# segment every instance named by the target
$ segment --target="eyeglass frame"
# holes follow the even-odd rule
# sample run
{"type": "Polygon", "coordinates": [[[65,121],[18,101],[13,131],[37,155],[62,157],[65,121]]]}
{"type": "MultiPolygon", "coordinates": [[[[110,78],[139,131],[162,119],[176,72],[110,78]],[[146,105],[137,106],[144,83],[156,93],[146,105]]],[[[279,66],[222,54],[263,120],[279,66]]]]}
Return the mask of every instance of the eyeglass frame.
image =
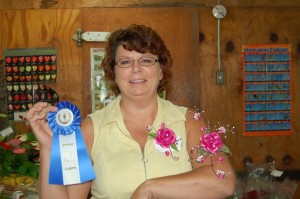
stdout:
{"type": "Polygon", "coordinates": [[[144,58],[146,58],[143,56],[138,59],[135,59],[137,60],[130,58],[132,57],[127,57],[121,58],[116,61],[115,62],[115,66],[118,66],[120,68],[129,68],[133,66],[134,65],[134,61],[137,61],[140,66],[147,67],[153,66],[155,63],[160,62],[159,58],[150,57],[145,57],[147,58],[155,59],[154,60],[153,64],[148,66],[142,65],[139,61],[144,58]],[[132,62],[132,64],[130,66],[126,67],[122,67],[119,65],[118,64],[119,61],[123,59],[123,60],[126,59],[131,60],[132,62]]]}

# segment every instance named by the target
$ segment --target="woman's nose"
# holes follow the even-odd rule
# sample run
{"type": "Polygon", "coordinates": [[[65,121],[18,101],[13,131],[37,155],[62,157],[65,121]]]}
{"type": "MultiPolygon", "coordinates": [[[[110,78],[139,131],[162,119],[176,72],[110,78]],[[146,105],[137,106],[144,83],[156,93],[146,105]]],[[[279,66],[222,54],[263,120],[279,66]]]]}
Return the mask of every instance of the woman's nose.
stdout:
{"type": "Polygon", "coordinates": [[[133,73],[135,73],[140,72],[141,66],[138,61],[139,60],[133,60],[132,69],[133,73]]]}

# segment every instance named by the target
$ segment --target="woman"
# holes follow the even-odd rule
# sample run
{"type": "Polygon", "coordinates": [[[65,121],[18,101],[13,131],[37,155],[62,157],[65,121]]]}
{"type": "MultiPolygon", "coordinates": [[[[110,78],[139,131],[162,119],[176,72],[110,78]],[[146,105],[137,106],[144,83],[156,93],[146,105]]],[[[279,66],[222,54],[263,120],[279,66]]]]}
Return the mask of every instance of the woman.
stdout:
{"type": "Polygon", "coordinates": [[[158,97],[158,92],[166,88],[170,74],[170,68],[172,64],[170,53],[160,36],[151,28],[141,25],[132,25],[127,28],[118,30],[112,33],[109,38],[105,56],[102,65],[104,67],[105,75],[117,97],[114,101],[101,110],[95,112],[82,122],[81,128],[88,151],[91,157],[96,175],[96,179],[90,182],[77,185],[64,186],[48,184],[48,179],[52,133],[45,119],[50,111],[57,111],[57,108],[49,106],[42,102],[37,103],[28,111],[26,115],[35,134],[41,145],[40,158],[40,198],[87,198],[90,192],[92,198],[123,199],[178,198],[182,199],[203,198],[225,198],[233,193],[235,186],[235,174],[226,156],[221,154],[223,162],[212,166],[210,158],[199,163],[195,161],[189,161],[189,153],[191,149],[199,144],[199,138],[204,133],[200,130],[205,127],[204,120],[194,120],[195,112],[184,107],[180,107],[158,97]],[[214,171],[220,169],[228,173],[222,181],[217,177],[214,171]],[[159,133],[165,133],[169,143],[158,137],[159,133]]]}

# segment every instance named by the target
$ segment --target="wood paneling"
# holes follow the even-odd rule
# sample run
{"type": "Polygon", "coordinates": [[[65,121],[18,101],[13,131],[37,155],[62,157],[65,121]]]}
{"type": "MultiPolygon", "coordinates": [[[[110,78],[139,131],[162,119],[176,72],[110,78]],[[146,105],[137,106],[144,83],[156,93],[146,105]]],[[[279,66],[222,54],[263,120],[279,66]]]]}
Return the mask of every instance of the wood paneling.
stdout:
{"type": "MultiPolygon", "coordinates": [[[[173,76],[171,88],[167,92],[167,98],[178,104],[191,106],[192,105],[199,106],[199,92],[194,92],[199,90],[200,76],[197,57],[198,47],[198,10],[195,8],[117,8],[113,9],[109,8],[100,8],[95,9],[87,8],[83,10],[83,31],[96,31],[109,32],[121,27],[125,27],[132,23],[145,24],[155,29],[161,36],[164,40],[170,51],[174,60],[173,71],[173,76]]],[[[83,44],[84,62],[84,96],[84,100],[88,105],[91,104],[90,81],[90,66],[89,48],[94,47],[104,47],[105,43],[90,43],[86,42],[83,44]]],[[[91,112],[91,106],[85,107],[83,115],[91,112]]]]}
{"type": "Polygon", "coordinates": [[[2,15],[1,37],[3,38],[1,41],[2,48],[0,50],[1,57],[4,57],[2,49],[11,48],[29,48],[52,47],[56,47],[58,51],[58,74],[57,83],[50,84],[48,85],[57,92],[61,100],[69,100],[75,103],[81,109],[83,105],[83,87],[82,82],[83,78],[82,67],[82,48],[77,47],[76,42],[72,40],[72,35],[74,34],[81,23],[81,11],[77,9],[50,9],[46,10],[5,10],[1,11],[2,15]]]}
{"type": "Polygon", "coordinates": [[[224,124],[233,124],[236,128],[236,134],[233,136],[229,136],[227,141],[233,150],[233,158],[235,167],[239,170],[245,169],[243,159],[247,156],[251,157],[255,163],[259,164],[266,163],[266,158],[269,154],[273,157],[276,163],[276,168],[285,170],[294,169],[299,169],[300,161],[300,138],[298,133],[300,129],[299,118],[300,120],[299,103],[299,80],[300,73],[299,60],[299,52],[298,48],[300,40],[298,33],[300,30],[299,13],[297,8],[280,8],[257,8],[253,9],[245,8],[229,8],[227,16],[221,20],[221,48],[222,66],[225,76],[225,85],[216,85],[215,80],[215,73],[217,69],[217,21],[212,15],[210,9],[204,8],[199,9],[200,32],[205,35],[205,39],[199,44],[200,48],[199,51],[201,74],[201,104],[205,109],[214,124],[219,121],[224,124]],[[294,123],[293,128],[295,132],[292,136],[246,137],[242,135],[242,101],[242,73],[241,50],[243,44],[267,44],[270,43],[285,43],[292,44],[293,90],[293,115],[294,123]],[[290,165],[285,165],[282,160],[286,154],[292,156],[292,161],[290,165]],[[226,45],[231,41],[235,49],[230,52],[226,51],[226,45]],[[274,42],[270,41],[271,34],[276,34],[278,39],[274,42]]]}
{"type": "MultiPolygon", "coordinates": [[[[216,0],[176,0],[178,1],[170,0],[113,0],[115,1],[109,0],[21,0],[0,0],[0,9],[38,9],[61,8],[81,8],[110,7],[207,7],[211,7],[219,2],[216,0]]],[[[300,6],[300,1],[296,0],[223,0],[222,4],[226,6],[264,6],[300,6]]]]}
{"type": "MultiPolygon", "coordinates": [[[[248,156],[257,164],[265,163],[268,155],[272,156],[276,163],[276,169],[283,170],[300,169],[300,139],[299,135],[300,125],[300,101],[300,78],[300,26],[299,1],[262,1],[258,0],[248,1],[221,1],[224,5],[228,4],[241,6],[239,7],[228,7],[228,14],[221,22],[221,51],[222,59],[221,64],[225,77],[225,83],[221,85],[216,85],[216,72],[218,68],[217,55],[217,21],[212,15],[210,6],[216,1],[206,1],[206,4],[199,1],[177,1],[183,3],[194,5],[189,7],[175,7],[171,8],[159,6],[170,4],[171,1],[152,1],[148,4],[144,1],[73,1],[61,0],[57,1],[35,0],[2,0],[0,4],[0,25],[1,29],[0,40],[0,59],[3,59],[3,48],[58,47],[58,78],[56,83],[50,85],[59,95],[61,100],[69,100],[76,104],[82,111],[83,117],[90,112],[90,76],[89,47],[104,47],[105,43],[84,43],[82,47],[78,47],[72,37],[80,26],[85,31],[111,31],[122,26],[126,26],[131,23],[143,23],[153,27],[161,34],[170,49],[174,59],[172,89],[168,91],[167,98],[179,104],[190,106],[199,106],[206,111],[206,116],[212,124],[220,123],[233,125],[237,128],[234,135],[229,135],[225,141],[233,151],[232,161],[237,170],[245,170],[243,159],[248,156]],[[241,45],[246,44],[255,44],[258,43],[292,43],[293,87],[293,127],[295,134],[288,136],[244,137],[242,130],[242,76],[241,45]],[[145,6],[155,5],[159,7],[139,8],[88,8],[92,7],[104,7],[117,6],[145,6]],[[291,165],[284,165],[283,160],[285,155],[290,155],[292,159],[291,165]],[[270,40],[272,34],[277,36],[277,41],[270,40]],[[281,5],[297,5],[298,7],[289,6],[285,7],[275,7],[281,5]],[[200,32],[203,40],[199,41],[198,36],[200,32]],[[54,9],[37,9],[39,8],[56,8],[54,9]],[[228,50],[231,45],[232,51],[228,50]],[[264,7],[268,5],[273,7],[264,7]]],[[[21,130],[29,127],[20,126],[21,130]]]]}
{"type": "Polygon", "coordinates": [[[233,160],[237,169],[243,169],[243,158],[250,155],[255,162],[264,162],[267,155],[273,156],[278,169],[299,169],[300,162],[299,158],[299,122],[299,86],[299,47],[300,39],[298,35],[300,26],[298,9],[290,7],[270,8],[261,7],[251,8],[229,8],[227,16],[221,20],[221,37],[222,66],[225,76],[225,85],[216,85],[217,57],[217,20],[212,16],[210,8],[199,8],[196,13],[194,8],[120,8],[116,9],[106,8],[65,9],[25,10],[1,10],[1,32],[0,36],[1,42],[0,56],[3,60],[3,49],[8,48],[58,47],[58,78],[57,83],[49,85],[58,92],[61,100],[69,100],[75,103],[82,111],[84,116],[91,111],[90,104],[89,47],[104,47],[104,43],[84,43],[83,48],[77,47],[72,38],[78,28],[82,27],[85,31],[111,31],[118,27],[127,25],[131,23],[145,23],[156,29],[164,38],[172,53],[174,60],[174,71],[173,88],[168,91],[167,97],[176,103],[191,106],[201,106],[206,112],[208,119],[213,123],[219,122],[236,126],[236,134],[228,138],[227,142],[234,150],[233,160]],[[241,48],[242,44],[259,43],[275,43],[270,41],[271,33],[277,34],[277,43],[292,43],[293,65],[293,113],[295,134],[291,136],[261,137],[242,137],[242,79],[241,48]],[[292,155],[292,165],[284,165],[282,160],[285,155],[292,155]],[[234,49],[230,52],[226,51],[227,42],[232,42],[234,49]],[[204,35],[204,40],[198,43],[198,31],[204,35]]]}
{"type": "MultiPolygon", "coordinates": [[[[174,8],[118,8],[114,9],[108,8],[87,8],[82,10],[76,9],[56,9],[34,10],[2,10],[3,19],[2,26],[3,48],[25,48],[48,47],[56,47],[58,50],[58,74],[57,83],[49,84],[58,94],[61,101],[66,100],[71,101],[79,107],[84,118],[91,110],[91,86],[89,49],[92,47],[104,47],[105,43],[91,43],[85,42],[82,47],[77,47],[76,43],[72,38],[78,28],[83,28],[84,31],[101,31],[108,32],[120,27],[125,27],[132,23],[146,24],[154,28],[164,39],[171,52],[174,60],[173,73],[173,82],[170,89],[167,92],[167,97],[178,104],[189,106],[199,106],[199,92],[198,94],[200,76],[198,64],[198,10],[195,8],[174,8]]],[[[2,58],[4,52],[0,51],[2,58]]]]}

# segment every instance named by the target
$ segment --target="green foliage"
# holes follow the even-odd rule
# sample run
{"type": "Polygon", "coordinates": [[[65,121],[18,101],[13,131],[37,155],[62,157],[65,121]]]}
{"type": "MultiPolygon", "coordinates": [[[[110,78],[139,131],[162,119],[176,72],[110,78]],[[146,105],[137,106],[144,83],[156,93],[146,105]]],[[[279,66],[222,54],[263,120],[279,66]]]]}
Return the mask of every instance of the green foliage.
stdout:
{"type": "Polygon", "coordinates": [[[225,145],[223,145],[221,149],[222,152],[227,153],[231,153],[230,149],[225,145]]]}
{"type": "Polygon", "coordinates": [[[199,156],[207,156],[208,154],[208,152],[202,147],[200,148],[198,154],[199,152],[199,156]]]}
{"type": "Polygon", "coordinates": [[[27,136],[27,140],[28,142],[32,141],[36,141],[35,135],[31,132],[26,134],[27,136]]]}
{"type": "Polygon", "coordinates": [[[170,144],[171,148],[178,152],[179,152],[178,148],[177,148],[176,144],[171,144],[171,146],[170,144]]]}
{"type": "Polygon", "coordinates": [[[150,132],[146,133],[148,134],[148,136],[154,139],[157,135],[157,133],[150,132]]]}
{"type": "Polygon", "coordinates": [[[8,116],[6,114],[0,113],[0,118],[6,118],[8,116]]]}
{"type": "Polygon", "coordinates": [[[30,176],[37,179],[38,177],[39,171],[39,167],[36,163],[31,160],[30,159],[30,155],[35,149],[33,148],[35,147],[30,144],[31,141],[35,141],[35,139],[34,134],[28,132],[27,136],[27,140],[23,142],[18,146],[13,147],[6,144],[5,140],[0,141],[0,177],[6,176],[10,174],[17,174],[26,176],[30,176]],[[25,148],[27,152],[20,154],[15,153],[12,151],[16,148],[25,148]]]}
{"type": "Polygon", "coordinates": [[[5,137],[4,137],[0,135],[0,141],[1,143],[4,139],[5,141],[5,137]]]}

